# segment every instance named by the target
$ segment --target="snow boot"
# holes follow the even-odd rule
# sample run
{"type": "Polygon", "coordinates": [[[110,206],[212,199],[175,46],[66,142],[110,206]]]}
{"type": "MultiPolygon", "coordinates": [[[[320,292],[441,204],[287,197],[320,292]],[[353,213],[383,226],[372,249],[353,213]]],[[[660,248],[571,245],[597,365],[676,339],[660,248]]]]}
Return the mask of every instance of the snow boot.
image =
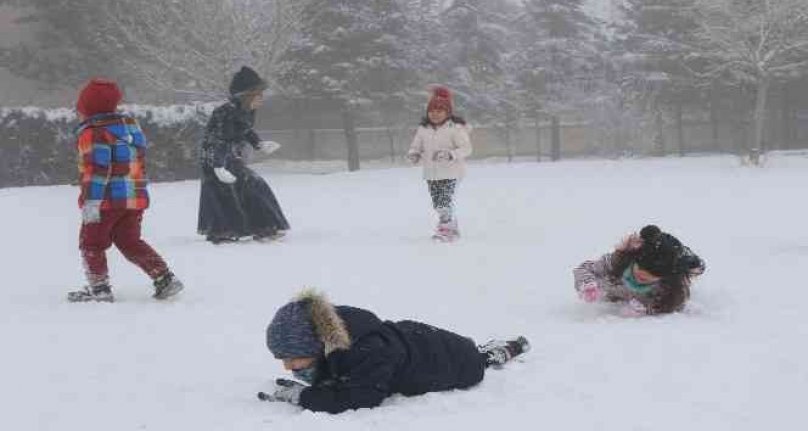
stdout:
{"type": "Polygon", "coordinates": [[[480,352],[486,355],[486,367],[500,368],[505,364],[515,357],[527,352],[531,349],[527,338],[520,336],[514,340],[492,340],[484,345],[479,347],[480,352]]]}
{"type": "Polygon", "coordinates": [[[271,234],[259,234],[253,235],[253,239],[258,242],[273,242],[278,241],[284,238],[286,234],[286,230],[278,230],[271,234]]]}
{"type": "Polygon", "coordinates": [[[69,302],[114,302],[114,297],[112,293],[111,286],[107,283],[91,286],[85,286],[80,290],[68,292],[67,298],[69,302]]]}
{"type": "Polygon", "coordinates": [[[234,236],[221,236],[207,235],[206,240],[216,245],[230,243],[234,243],[239,241],[239,238],[234,236]]]}
{"type": "Polygon", "coordinates": [[[435,234],[433,234],[432,238],[437,241],[444,242],[451,242],[457,240],[460,236],[457,221],[453,219],[453,220],[446,222],[442,222],[438,224],[435,234]]]}
{"type": "Polygon", "coordinates": [[[155,293],[153,294],[153,298],[160,300],[166,299],[175,295],[185,288],[183,284],[171,271],[168,271],[163,275],[154,280],[155,293]]]}

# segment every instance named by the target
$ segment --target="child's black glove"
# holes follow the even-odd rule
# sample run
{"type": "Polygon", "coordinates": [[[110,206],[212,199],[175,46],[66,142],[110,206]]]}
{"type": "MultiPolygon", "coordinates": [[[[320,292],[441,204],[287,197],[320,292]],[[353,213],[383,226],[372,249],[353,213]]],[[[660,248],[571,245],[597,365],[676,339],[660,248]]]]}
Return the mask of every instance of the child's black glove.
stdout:
{"type": "Polygon", "coordinates": [[[297,405],[299,402],[300,394],[306,386],[295,381],[281,378],[277,378],[275,382],[274,390],[272,393],[258,392],[258,399],[265,401],[277,401],[286,402],[297,405]]]}

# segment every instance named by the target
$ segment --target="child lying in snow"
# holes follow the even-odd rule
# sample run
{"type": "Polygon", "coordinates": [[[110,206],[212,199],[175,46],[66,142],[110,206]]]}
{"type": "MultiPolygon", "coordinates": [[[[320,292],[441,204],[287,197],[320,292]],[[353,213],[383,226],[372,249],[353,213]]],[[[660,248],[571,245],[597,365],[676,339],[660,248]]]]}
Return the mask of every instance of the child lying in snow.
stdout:
{"type": "Polygon", "coordinates": [[[486,369],[491,366],[500,367],[516,356],[529,350],[529,343],[523,336],[511,341],[492,341],[478,348],[471,339],[416,321],[382,321],[370,311],[348,306],[334,306],[318,294],[308,291],[279,309],[267,329],[267,346],[276,358],[282,360],[285,368],[306,385],[288,379],[277,379],[273,392],[257,394],[261,400],[290,402],[309,410],[338,413],[351,409],[375,407],[392,394],[414,395],[474,386],[482,380],[486,369]]]}
{"type": "Polygon", "coordinates": [[[640,232],[629,236],[610,253],[595,261],[586,261],[573,270],[575,288],[582,299],[587,302],[605,301],[626,303],[620,313],[625,316],[638,316],[676,312],[682,310],[690,294],[689,288],[692,278],[702,274],[706,268],[704,262],[688,248],[672,235],[662,232],[657,226],[647,225],[640,232]]]}

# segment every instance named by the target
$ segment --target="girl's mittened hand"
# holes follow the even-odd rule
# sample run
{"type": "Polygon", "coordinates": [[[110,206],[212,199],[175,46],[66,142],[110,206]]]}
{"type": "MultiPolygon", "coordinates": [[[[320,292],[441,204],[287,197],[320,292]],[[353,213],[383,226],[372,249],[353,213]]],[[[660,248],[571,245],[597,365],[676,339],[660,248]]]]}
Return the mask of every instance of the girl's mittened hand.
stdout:
{"type": "Polygon", "coordinates": [[[453,156],[451,152],[447,150],[440,150],[435,152],[433,156],[433,160],[437,162],[447,162],[452,161],[454,157],[453,156]]]}
{"type": "Polygon", "coordinates": [[[422,156],[418,153],[408,153],[406,157],[409,162],[413,164],[418,164],[422,156]]]}
{"type": "Polygon", "coordinates": [[[615,247],[616,251],[630,251],[638,249],[643,245],[643,241],[638,233],[633,233],[626,237],[615,247]]]}
{"type": "Polygon", "coordinates": [[[260,141],[258,149],[263,153],[267,155],[271,154],[279,149],[282,146],[276,142],[272,141],[260,141]]]}
{"type": "Polygon", "coordinates": [[[228,184],[232,184],[236,182],[237,178],[229,171],[223,167],[214,168],[214,172],[217,178],[223,183],[228,184]]]}
{"type": "Polygon", "coordinates": [[[603,292],[595,281],[591,281],[584,284],[581,289],[579,295],[584,302],[590,303],[599,302],[604,296],[603,292]]]}

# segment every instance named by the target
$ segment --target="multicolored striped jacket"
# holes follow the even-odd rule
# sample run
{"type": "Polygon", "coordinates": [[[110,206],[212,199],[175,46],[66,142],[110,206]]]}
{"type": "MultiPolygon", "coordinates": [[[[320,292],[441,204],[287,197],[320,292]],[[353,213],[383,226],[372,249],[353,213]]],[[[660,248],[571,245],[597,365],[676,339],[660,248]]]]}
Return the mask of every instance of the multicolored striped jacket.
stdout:
{"type": "Polygon", "coordinates": [[[83,206],[86,200],[102,200],[101,209],[146,209],[149,204],[145,166],[146,139],[138,123],[133,117],[119,113],[107,113],[94,116],[81,123],[76,131],[81,192],[79,198],[79,206],[83,206]]]}

